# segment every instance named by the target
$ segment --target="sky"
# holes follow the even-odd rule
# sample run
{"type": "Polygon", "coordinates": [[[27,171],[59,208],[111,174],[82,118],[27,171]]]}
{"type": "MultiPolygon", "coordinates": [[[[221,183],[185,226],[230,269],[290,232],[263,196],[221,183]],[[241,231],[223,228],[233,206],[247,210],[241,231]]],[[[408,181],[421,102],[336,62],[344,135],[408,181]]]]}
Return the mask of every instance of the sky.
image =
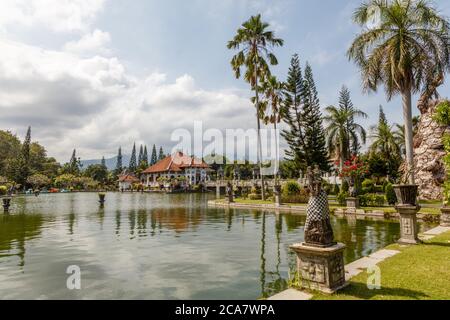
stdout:
{"type": "MultiPolygon", "coordinates": [[[[254,128],[256,120],[249,98],[251,93],[247,84],[241,79],[235,79],[229,63],[233,53],[225,47],[240,25],[252,15],[260,13],[279,37],[285,39],[285,45],[274,52],[280,63],[271,70],[281,79],[285,79],[292,54],[299,53],[303,65],[308,61],[312,66],[322,108],[337,103],[340,88],[345,85],[350,89],[355,106],[367,113],[370,118],[360,121],[367,129],[377,121],[379,105],[383,105],[390,122],[402,123],[402,117],[399,97],[387,102],[383,92],[368,94],[362,92],[359,70],[346,58],[346,52],[352,40],[360,30],[351,20],[352,11],[360,4],[360,0],[273,0],[164,0],[1,0],[0,5],[0,130],[9,130],[23,139],[28,125],[32,127],[33,139],[44,145],[49,154],[61,162],[68,162],[74,148],[82,159],[96,159],[115,156],[120,145],[129,155],[133,143],[162,146],[169,151],[175,144],[171,139],[171,133],[180,127],[191,131],[195,121],[202,121],[204,128],[230,129],[235,128],[254,128]]],[[[450,1],[436,0],[435,4],[444,15],[450,16],[450,1]]],[[[447,84],[440,89],[441,95],[448,96],[449,88],[447,84]]]]}

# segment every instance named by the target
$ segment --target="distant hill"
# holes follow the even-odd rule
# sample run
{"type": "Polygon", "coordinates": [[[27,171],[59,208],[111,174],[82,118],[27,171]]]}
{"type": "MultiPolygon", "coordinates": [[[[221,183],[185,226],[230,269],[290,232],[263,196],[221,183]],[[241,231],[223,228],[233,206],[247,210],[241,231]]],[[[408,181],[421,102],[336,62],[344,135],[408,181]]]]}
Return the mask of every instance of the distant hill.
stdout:
{"type": "MultiPolygon", "coordinates": [[[[113,170],[116,168],[117,160],[117,156],[115,156],[115,157],[107,159],[105,159],[106,165],[108,169],[109,170],[113,170]]],[[[81,160],[81,164],[83,165],[83,169],[84,169],[91,165],[96,164],[101,164],[101,159],[94,159],[90,160],[81,160]]],[[[123,166],[128,166],[131,156],[129,155],[123,155],[122,158],[123,166]]]]}

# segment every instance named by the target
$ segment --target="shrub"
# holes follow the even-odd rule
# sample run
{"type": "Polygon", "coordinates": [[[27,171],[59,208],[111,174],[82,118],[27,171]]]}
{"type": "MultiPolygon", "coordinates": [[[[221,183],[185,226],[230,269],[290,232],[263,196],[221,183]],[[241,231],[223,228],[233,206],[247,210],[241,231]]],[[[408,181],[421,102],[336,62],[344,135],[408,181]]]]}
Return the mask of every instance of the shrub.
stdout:
{"type": "Polygon", "coordinates": [[[394,189],[393,185],[390,183],[388,183],[385,188],[385,194],[386,200],[389,205],[395,205],[397,202],[397,198],[394,189]]]}
{"type": "Polygon", "coordinates": [[[305,189],[301,189],[300,192],[294,195],[286,196],[287,195],[282,195],[282,202],[287,203],[302,203],[300,204],[308,203],[309,199],[309,195],[307,190],[305,189]]]}
{"type": "Polygon", "coordinates": [[[387,185],[391,184],[390,183],[388,180],[384,180],[383,183],[382,188],[382,192],[384,192],[385,194],[386,190],[387,185]]]}
{"type": "Polygon", "coordinates": [[[349,185],[347,181],[347,180],[344,179],[342,182],[341,188],[340,192],[343,193],[347,193],[349,190],[349,185]]]}
{"type": "Polygon", "coordinates": [[[337,195],[336,199],[339,205],[343,206],[346,205],[346,198],[350,197],[349,196],[348,192],[341,192],[337,195]]]}
{"type": "Polygon", "coordinates": [[[334,186],[333,195],[338,195],[340,191],[339,186],[340,185],[336,184],[334,186]]]}
{"type": "Polygon", "coordinates": [[[360,206],[365,207],[380,207],[384,206],[385,202],[385,195],[371,194],[360,195],[359,198],[360,206]]]}
{"type": "Polygon", "coordinates": [[[258,194],[252,193],[248,195],[248,198],[251,200],[261,200],[262,198],[261,194],[258,194]]]}
{"type": "Polygon", "coordinates": [[[296,195],[300,193],[301,189],[300,185],[296,182],[292,181],[288,181],[282,188],[282,192],[283,196],[291,196],[296,195]]]}
{"type": "Polygon", "coordinates": [[[8,188],[5,186],[0,186],[0,196],[5,195],[7,194],[8,188]]]}
{"type": "Polygon", "coordinates": [[[373,180],[371,179],[365,179],[362,183],[363,193],[370,193],[374,192],[375,186],[375,184],[373,180]]]}
{"type": "Polygon", "coordinates": [[[437,105],[435,113],[433,117],[435,121],[441,125],[445,125],[446,126],[450,124],[450,102],[448,101],[443,101],[437,105]]]}

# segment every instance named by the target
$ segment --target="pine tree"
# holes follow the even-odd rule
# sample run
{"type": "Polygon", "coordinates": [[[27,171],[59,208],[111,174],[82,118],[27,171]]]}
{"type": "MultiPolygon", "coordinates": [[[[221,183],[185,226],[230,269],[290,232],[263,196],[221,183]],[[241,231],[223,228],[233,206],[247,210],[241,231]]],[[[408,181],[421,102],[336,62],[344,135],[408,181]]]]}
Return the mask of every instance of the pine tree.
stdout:
{"type": "Polygon", "coordinates": [[[146,167],[147,165],[148,167],[148,155],[147,146],[144,147],[143,157],[143,161],[146,167]]]}
{"type": "Polygon", "coordinates": [[[284,129],[281,134],[288,144],[289,148],[285,153],[289,164],[288,166],[289,170],[293,176],[297,176],[300,171],[305,171],[307,166],[307,160],[308,156],[304,153],[308,152],[306,148],[302,114],[302,99],[303,81],[302,72],[298,55],[296,53],[291,60],[291,65],[289,69],[285,92],[285,102],[281,113],[283,121],[288,125],[288,129],[284,129]]]}
{"type": "Polygon", "coordinates": [[[129,166],[129,170],[131,173],[135,173],[137,169],[136,149],[136,145],[134,143],[131,156],[129,166]]]}
{"type": "Polygon", "coordinates": [[[150,164],[152,165],[156,164],[157,160],[158,162],[156,147],[157,146],[153,145],[151,157],[151,161],[150,164]]]}
{"type": "Polygon", "coordinates": [[[162,146],[161,145],[159,152],[159,160],[162,160],[166,157],[163,150],[162,146]]]}
{"type": "Polygon", "coordinates": [[[106,168],[106,161],[104,156],[103,155],[101,162],[101,166],[102,166],[106,168]]]}
{"type": "Polygon", "coordinates": [[[139,167],[140,166],[143,160],[143,145],[141,144],[140,146],[138,159],[137,163],[139,167]]]}
{"type": "Polygon", "coordinates": [[[308,167],[309,166],[319,165],[320,169],[326,171],[330,171],[330,165],[329,158],[326,146],[326,140],[323,125],[322,116],[318,94],[314,80],[311,66],[307,63],[306,65],[302,91],[303,107],[302,117],[304,122],[306,151],[305,153],[308,167]]]}
{"type": "Polygon", "coordinates": [[[23,186],[25,186],[27,179],[30,174],[30,157],[31,135],[31,127],[28,127],[27,131],[26,136],[22,145],[21,154],[17,158],[13,167],[14,175],[14,180],[23,186]]]}
{"type": "Polygon", "coordinates": [[[118,153],[116,166],[115,173],[117,175],[121,174],[123,170],[123,166],[122,159],[123,161],[121,147],[119,147],[118,153]]]}
{"type": "Polygon", "coordinates": [[[388,126],[388,122],[382,106],[380,104],[379,109],[379,126],[388,126]]]}
{"type": "Polygon", "coordinates": [[[68,173],[75,175],[79,175],[81,170],[80,159],[76,157],[76,149],[74,149],[70,160],[68,166],[68,173]]]}

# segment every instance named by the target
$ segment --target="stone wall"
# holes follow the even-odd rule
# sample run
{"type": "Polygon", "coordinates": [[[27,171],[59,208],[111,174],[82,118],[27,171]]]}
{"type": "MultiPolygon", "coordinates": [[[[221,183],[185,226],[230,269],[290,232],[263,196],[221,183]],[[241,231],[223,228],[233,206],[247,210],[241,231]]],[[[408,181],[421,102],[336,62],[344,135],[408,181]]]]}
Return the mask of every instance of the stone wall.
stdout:
{"type": "Polygon", "coordinates": [[[446,155],[442,141],[443,133],[450,132],[450,128],[443,127],[436,123],[432,118],[436,107],[440,101],[435,100],[429,103],[427,108],[421,109],[422,113],[418,128],[418,131],[414,138],[414,152],[415,174],[416,182],[419,186],[420,199],[433,200],[442,199],[442,186],[446,178],[446,170],[442,158],[446,155]]]}

